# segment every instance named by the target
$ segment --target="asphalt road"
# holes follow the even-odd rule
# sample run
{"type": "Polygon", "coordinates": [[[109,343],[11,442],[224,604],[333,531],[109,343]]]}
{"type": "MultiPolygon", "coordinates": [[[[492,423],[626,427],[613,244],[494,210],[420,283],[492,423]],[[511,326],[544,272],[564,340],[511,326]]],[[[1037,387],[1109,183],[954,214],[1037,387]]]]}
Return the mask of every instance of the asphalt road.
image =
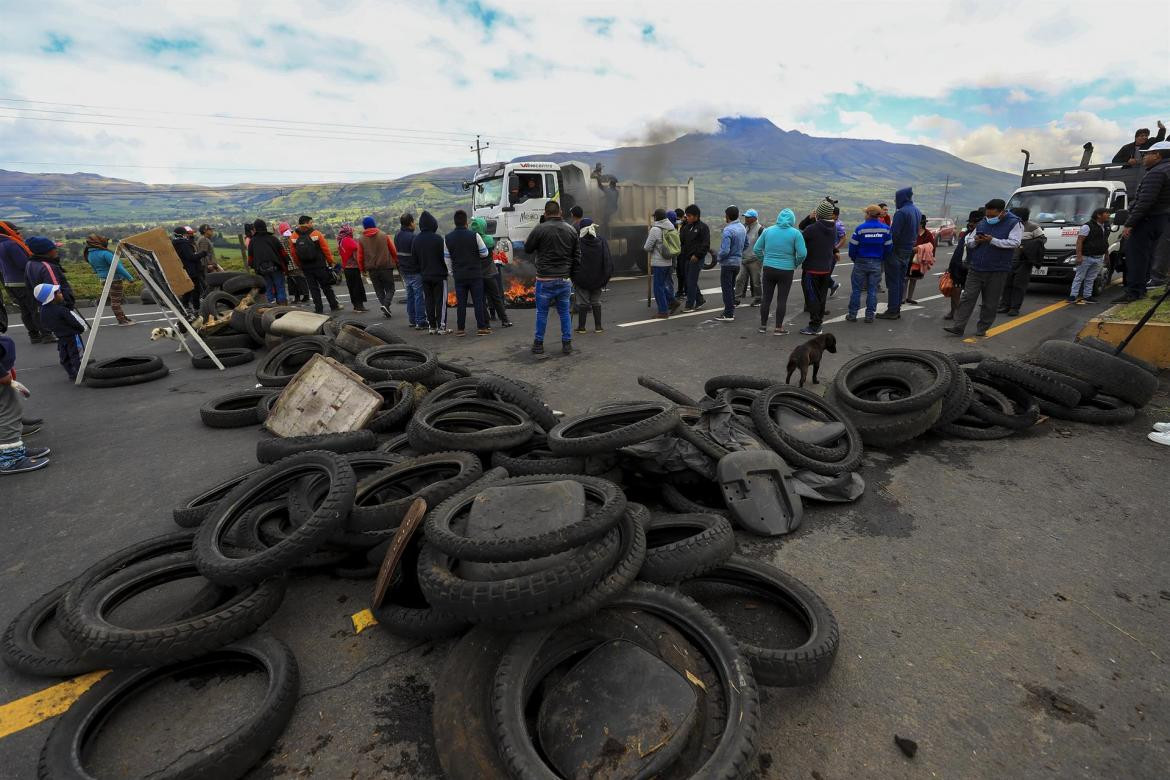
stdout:
{"type": "MultiPolygon", "coordinates": [[[[739,536],[740,552],[773,562],[813,587],[834,610],[841,627],[841,648],[829,677],[811,689],[764,689],[762,731],[754,777],[765,778],[844,778],[1165,777],[1170,761],[1170,631],[1166,482],[1170,452],[1144,440],[1153,420],[1170,418],[1166,382],[1152,405],[1127,426],[1103,429],[1052,420],[1009,440],[981,443],[928,437],[896,452],[866,454],[867,493],[854,505],[809,505],[800,531],[779,541],[739,536]],[[893,745],[894,734],[917,740],[919,753],[909,760],[893,745]]],[[[185,497],[253,465],[257,431],[205,429],[196,410],[207,398],[252,385],[254,364],[219,372],[194,370],[172,344],[147,342],[149,325],[102,331],[96,355],[159,354],[172,369],[165,380],[122,389],[98,390],[69,386],[52,347],[20,344],[19,375],[35,391],[27,411],[48,421],[33,442],[55,450],[50,469],[0,481],[0,620],[6,622],[26,604],[109,552],[171,529],[170,510],[185,497]]],[[[301,664],[301,697],[290,727],[251,778],[430,778],[440,774],[429,728],[432,684],[450,643],[397,640],[376,627],[356,634],[350,616],[367,605],[369,583],[317,577],[296,581],[269,629],[292,646],[301,664]]],[[[605,300],[606,332],[575,337],[574,355],[530,355],[532,311],[513,312],[517,327],[483,338],[432,337],[407,331],[401,306],[392,321],[413,342],[441,348],[443,358],[539,383],[555,407],[571,413],[605,401],[649,396],[634,380],[649,373],[697,396],[706,377],[721,373],[781,374],[789,351],[802,338],[756,334],[758,309],[742,309],[733,324],[712,321],[718,294],[707,294],[711,313],[648,323],[643,281],[614,282],[605,300]]],[[[95,745],[93,767],[111,777],[164,765],[184,750],[208,744],[230,729],[254,699],[255,681],[230,677],[174,684],[142,699],[95,745]]],[[[947,302],[936,297],[894,322],[830,324],[840,350],[824,360],[824,379],[853,355],[888,346],[985,350],[999,356],[1021,355],[1047,338],[1070,339],[1094,307],[1059,307],[975,345],[941,333],[947,302]]],[[[0,776],[30,778],[52,719],[0,738],[0,776]]],[[[0,668],[0,707],[54,684],[0,668]]],[[[1024,314],[1063,300],[1063,288],[1033,286],[1024,314]]],[[[795,291],[788,310],[797,327],[803,324],[795,291]]],[[[844,314],[844,299],[833,299],[831,318],[844,314]]],[[[144,307],[129,307],[142,323],[152,318],[144,307]]],[[[716,274],[705,273],[704,287],[717,287],[716,274]]],[[[931,281],[920,297],[938,295],[931,281]]]]}

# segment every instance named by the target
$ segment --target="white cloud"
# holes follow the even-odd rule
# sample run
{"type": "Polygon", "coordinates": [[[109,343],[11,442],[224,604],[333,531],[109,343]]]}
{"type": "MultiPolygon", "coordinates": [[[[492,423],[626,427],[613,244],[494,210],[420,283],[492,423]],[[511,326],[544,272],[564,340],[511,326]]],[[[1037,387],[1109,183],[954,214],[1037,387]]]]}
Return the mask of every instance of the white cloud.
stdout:
{"type": "Polygon", "coordinates": [[[1008,94],[1006,101],[1011,104],[1020,104],[1030,102],[1032,98],[1027,91],[1020,89],[1011,89],[1008,94]]]}
{"type": "MultiPolygon", "coordinates": [[[[806,120],[839,94],[878,94],[943,99],[957,89],[1002,87],[1027,100],[1099,79],[1112,84],[1143,73],[1143,91],[1167,90],[1164,28],[1141,24],[1084,73],[1052,63],[1076,63],[1100,44],[1099,27],[1077,24],[1052,35],[1050,6],[1020,3],[999,14],[972,13],[969,2],[932,2],[885,13],[868,3],[842,6],[865,23],[835,28],[830,56],[823,36],[806,33],[825,25],[822,5],[761,4],[749,16],[692,11],[686,2],[666,13],[650,2],[603,0],[573,7],[534,0],[479,0],[478,8],[497,8],[509,17],[486,23],[465,0],[427,0],[390,4],[373,0],[259,0],[245,5],[225,0],[204,0],[196,12],[167,3],[42,0],[5,9],[5,53],[0,62],[0,96],[148,110],[128,113],[46,106],[40,108],[87,111],[89,126],[63,114],[38,114],[49,121],[15,120],[11,109],[0,110],[0,159],[72,163],[66,166],[150,181],[283,181],[375,178],[471,162],[467,146],[479,132],[491,143],[486,160],[548,151],[606,147],[673,128],[709,127],[715,115],[764,115],[783,127],[823,134],[806,120]],[[69,51],[55,56],[42,50],[61,28],[68,19],[69,51]],[[151,38],[195,42],[153,57],[146,50],[151,38]],[[297,133],[260,120],[333,123],[347,128],[303,124],[297,133]],[[906,57],[926,40],[934,41],[937,56],[906,57]],[[207,119],[209,113],[260,118],[232,123],[207,119]],[[1027,54],[999,59],[990,55],[989,39],[997,50],[1027,54]],[[645,24],[654,23],[654,45],[645,43],[645,24]],[[95,162],[150,168],[93,168],[95,162]],[[586,18],[615,18],[611,24],[585,23],[586,18]]],[[[1012,169],[1010,148],[1026,140],[1055,161],[1083,130],[997,127],[974,106],[957,106],[943,118],[900,127],[868,104],[841,113],[839,135],[928,142],[979,155],[978,161],[1012,169]],[[987,123],[964,137],[957,121],[987,123]]],[[[1130,19],[1149,8],[1140,0],[1118,0],[1109,13],[1130,19]]],[[[1080,108],[1055,123],[1064,128],[1072,115],[1105,109],[1082,99],[1080,108]]],[[[1099,134],[1099,146],[1115,132],[1075,121],[1099,134]]]]}

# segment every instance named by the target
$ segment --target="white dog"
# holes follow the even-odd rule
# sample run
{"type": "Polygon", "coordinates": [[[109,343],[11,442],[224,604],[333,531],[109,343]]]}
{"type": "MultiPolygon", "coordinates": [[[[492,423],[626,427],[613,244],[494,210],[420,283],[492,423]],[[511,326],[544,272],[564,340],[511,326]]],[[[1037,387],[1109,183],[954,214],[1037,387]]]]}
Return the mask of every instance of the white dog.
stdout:
{"type": "Polygon", "coordinates": [[[178,347],[175,352],[182,352],[185,348],[184,341],[178,331],[172,327],[157,327],[152,329],[150,336],[150,341],[158,341],[164,339],[169,339],[178,342],[178,347]]]}

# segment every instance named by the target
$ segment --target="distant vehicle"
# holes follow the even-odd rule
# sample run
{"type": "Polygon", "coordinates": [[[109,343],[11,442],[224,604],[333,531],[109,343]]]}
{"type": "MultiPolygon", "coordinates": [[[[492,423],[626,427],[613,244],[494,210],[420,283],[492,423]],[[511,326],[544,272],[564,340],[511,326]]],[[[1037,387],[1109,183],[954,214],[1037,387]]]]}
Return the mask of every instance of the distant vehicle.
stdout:
{"type": "Polygon", "coordinates": [[[642,249],[650,221],[650,214],[658,207],[668,209],[693,203],[695,199],[693,178],[685,183],[656,183],[619,182],[611,175],[602,173],[600,164],[592,168],[584,162],[526,161],[494,164],[483,166],[464,187],[472,191],[474,216],[486,218],[488,232],[495,238],[497,248],[512,257],[525,259],[524,241],[539,222],[546,202],[551,199],[558,201],[566,214],[573,205],[581,205],[586,216],[595,220],[608,242],[617,271],[646,270],[646,254],[642,249]]]}
{"type": "Polygon", "coordinates": [[[1059,168],[1031,169],[1026,155],[1020,186],[1013,194],[1007,204],[1009,209],[1021,206],[1029,208],[1031,220],[1042,227],[1047,237],[1041,265],[1032,270],[1032,281],[1052,280],[1069,284],[1075,273],[1075,252],[1078,230],[1087,222],[1096,208],[1107,208],[1112,212],[1109,230],[1109,254],[1095,285],[1094,296],[1110,282],[1114,273],[1123,268],[1123,248],[1121,244],[1121,227],[1128,218],[1128,192],[1136,191],[1141,172],[1141,167],[1125,167],[1115,164],[1087,165],[1059,168]]]}
{"type": "Polygon", "coordinates": [[[935,218],[927,220],[927,229],[931,231],[935,236],[938,243],[953,246],[956,239],[956,225],[954,221],[948,218],[935,218]]]}

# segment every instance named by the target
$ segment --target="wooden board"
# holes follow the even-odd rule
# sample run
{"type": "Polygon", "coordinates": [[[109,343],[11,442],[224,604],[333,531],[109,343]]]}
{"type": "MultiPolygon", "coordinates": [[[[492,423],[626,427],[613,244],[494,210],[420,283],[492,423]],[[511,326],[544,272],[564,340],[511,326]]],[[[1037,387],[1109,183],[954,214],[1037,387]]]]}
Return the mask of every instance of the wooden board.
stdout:
{"type": "Polygon", "coordinates": [[[159,227],[143,233],[125,237],[122,241],[131,245],[153,251],[164,274],[167,283],[176,296],[181,296],[192,290],[194,286],[186,272],[171,242],[171,237],[165,229],[159,227]]]}
{"type": "Polygon", "coordinates": [[[334,359],[316,354],[302,367],[282,392],[263,427],[281,437],[301,436],[352,431],[362,429],[383,404],[383,396],[366,386],[359,376],[334,359]]]}

